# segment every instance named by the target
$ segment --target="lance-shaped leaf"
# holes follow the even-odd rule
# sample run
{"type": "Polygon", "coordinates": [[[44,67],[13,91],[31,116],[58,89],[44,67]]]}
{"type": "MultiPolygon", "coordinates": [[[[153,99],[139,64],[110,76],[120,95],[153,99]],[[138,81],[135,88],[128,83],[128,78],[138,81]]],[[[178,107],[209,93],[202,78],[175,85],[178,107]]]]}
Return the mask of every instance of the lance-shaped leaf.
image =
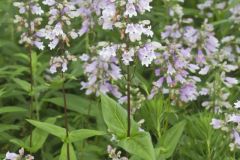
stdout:
{"type": "Polygon", "coordinates": [[[166,159],[172,156],[177,145],[182,135],[184,128],[186,124],[186,121],[181,121],[173,126],[173,127],[166,131],[166,133],[160,138],[159,143],[157,146],[156,150],[157,158],[162,159],[166,159]]]}
{"type": "Polygon", "coordinates": [[[53,135],[59,138],[63,141],[65,140],[66,136],[66,130],[63,128],[56,125],[44,122],[41,122],[33,120],[26,120],[30,123],[36,127],[42,130],[47,132],[48,133],[53,135]]]}
{"type": "Polygon", "coordinates": [[[87,138],[94,136],[104,135],[106,133],[102,131],[91,130],[87,129],[78,129],[80,130],[75,130],[70,132],[69,136],[69,140],[70,142],[74,142],[86,139],[87,138]]]}
{"type": "Polygon", "coordinates": [[[144,160],[156,160],[155,155],[154,149],[152,143],[151,138],[149,134],[150,133],[145,132],[141,132],[136,135],[120,140],[118,145],[124,149],[128,152],[144,160]]]}
{"type": "MultiPolygon", "coordinates": [[[[112,99],[109,97],[105,95],[101,95],[101,102],[103,117],[105,122],[107,126],[110,130],[112,132],[116,135],[118,139],[121,139],[127,137],[127,130],[128,126],[127,119],[127,113],[125,109],[112,99]]],[[[138,125],[131,117],[131,135],[134,135],[138,133],[138,125]]]]}
{"type": "Polygon", "coordinates": [[[8,106],[6,107],[1,107],[0,110],[0,114],[8,113],[17,112],[26,112],[27,110],[23,108],[19,107],[12,106],[8,106]]]}
{"type": "MultiPolygon", "coordinates": [[[[67,143],[64,143],[62,147],[61,152],[59,159],[60,160],[67,160],[68,159],[67,156],[67,143]]],[[[77,158],[73,147],[71,143],[68,143],[69,147],[70,159],[73,160],[77,160],[77,158]]]]}

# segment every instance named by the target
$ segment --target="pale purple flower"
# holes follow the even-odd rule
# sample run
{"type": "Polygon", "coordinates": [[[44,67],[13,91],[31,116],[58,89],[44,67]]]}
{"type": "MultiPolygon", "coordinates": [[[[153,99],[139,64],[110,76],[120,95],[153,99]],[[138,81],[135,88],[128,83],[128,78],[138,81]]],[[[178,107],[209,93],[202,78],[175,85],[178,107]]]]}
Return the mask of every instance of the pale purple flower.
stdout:
{"type": "Polygon", "coordinates": [[[84,62],[89,60],[89,56],[87,54],[83,54],[79,57],[80,59],[80,60],[84,61],[84,62]]]}
{"type": "Polygon", "coordinates": [[[150,6],[150,2],[152,2],[152,0],[138,0],[137,8],[140,13],[142,14],[146,11],[149,11],[153,8],[150,6]]]}
{"type": "Polygon", "coordinates": [[[208,72],[210,68],[208,67],[210,66],[206,66],[200,70],[199,73],[201,75],[206,75],[208,72]]]}
{"type": "Polygon", "coordinates": [[[236,78],[230,77],[225,77],[224,80],[224,85],[225,83],[228,87],[232,87],[234,85],[238,84],[238,80],[236,78]]]}
{"type": "Polygon", "coordinates": [[[235,114],[231,115],[230,116],[228,120],[228,122],[231,122],[240,123],[240,116],[238,115],[233,115],[235,114]]]}
{"type": "Polygon", "coordinates": [[[44,0],[42,3],[46,5],[52,6],[53,5],[56,3],[55,0],[44,0]]]}
{"type": "Polygon", "coordinates": [[[42,15],[44,12],[40,6],[36,5],[35,5],[31,7],[31,10],[33,14],[38,15],[42,15]]]}
{"type": "Polygon", "coordinates": [[[240,138],[239,133],[235,130],[233,131],[234,143],[239,146],[240,146],[240,138]]]}
{"type": "Polygon", "coordinates": [[[59,39],[56,38],[52,40],[48,45],[48,47],[51,49],[49,50],[54,50],[52,49],[56,48],[57,44],[59,43],[59,39]]]}
{"type": "Polygon", "coordinates": [[[99,53],[98,53],[102,59],[108,61],[111,57],[116,56],[117,46],[115,45],[111,46],[107,46],[101,49],[99,53]]]}
{"type": "Polygon", "coordinates": [[[206,40],[205,39],[205,44],[204,48],[205,48],[207,54],[215,53],[218,49],[219,45],[220,45],[218,39],[215,37],[211,35],[210,34],[206,40]]]}
{"type": "Polygon", "coordinates": [[[180,33],[178,24],[172,24],[174,25],[170,25],[166,26],[164,32],[161,33],[161,37],[164,39],[169,37],[173,38],[177,38],[176,39],[181,37],[181,33],[180,33]]]}
{"type": "Polygon", "coordinates": [[[121,69],[119,68],[120,67],[114,64],[112,64],[110,65],[111,69],[109,73],[113,80],[117,80],[122,78],[121,69]]]}
{"type": "Polygon", "coordinates": [[[131,61],[132,62],[133,61],[134,53],[135,52],[133,48],[132,48],[128,51],[124,51],[123,55],[122,53],[122,58],[123,62],[125,65],[129,65],[131,61]]]}
{"type": "Polygon", "coordinates": [[[146,27],[145,24],[136,24],[130,23],[129,25],[128,23],[125,31],[125,33],[129,34],[129,37],[132,42],[139,41],[141,40],[141,37],[143,34],[147,36],[152,37],[153,35],[153,31],[152,33],[151,28],[150,26],[146,27]]]}
{"type": "Polygon", "coordinates": [[[33,42],[36,47],[41,50],[44,50],[45,46],[44,47],[43,42],[35,41],[33,42]]]}
{"type": "Polygon", "coordinates": [[[203,50],[198,50],[197,56],[196,57],[196,61],[198,64],[202,64],[206,63],[206,59],[202,51],[203,50]]]}
{"type": "Polygon", "coordinates": [[[7,152],[4,160],[17,160],[20,156],[19,155],[15,153],[7,152]]]}
{"type": "Polygon", "coordinates": [[[199,94],[197,91],[197,89],[195,85],[190,83],[191,84],[186,84],[182,87],[181,88],[179,92],[180,92],[180,98],[183,102],[187,102],[192,101],[197,99],[197,97],[199,94]]]}
{"type": "Polygon", "coordinates": [[[188,26],[184,28],[184,32],[185,30],[184,34],[184,38],[187,42],[191,44],[195,44],[197,41],[199,37],[199,35],[198,30],[197,30],[191,26],[188,26]]]}
{"type": "Polygon", "coordinates": [[[51,74],[53,74],[57,72],[57,67],[54,63],[53,65],[51,65],[49,70],[51,74]]]}
{"type": "Polygon", "coordinates": [[[218,119],[213,118],[210,124],[212,125],[214,129],[218,129],[222,127],[223,125],[223,121],[218,119]]]}
{"type": "Polygon", "coordinates": [[[145,65],[147,67],[151,64],[154,59],[156,59],[156,56],[154,50],[153,51],[154,47],[153,49],[150,45],[145,45],[145,47],[139,49],[138,54],[139,52],[138,56],[139,54],[139,58],[143,66],[145,65]]]}
{"type": "Polygon", "coordinates": [[[191,56],[190,51],[191,53],[191,48],[188,48],[184,49],[186,48],[182,48],[180,52],[181,52],[181,54],[185,57],[190,57],[191,56]]]}
{"type": "Polygon", "coordinates": [[[64,33],[62,28],[62,24],[61,23],[57,23],[52,31],[54,35],[58,36],[63,35],[64,35],[64,33]]]}
{"type": "Polygon", "coordinates": [[[207,95],[209,93],[209,89],[207,88],[202,88],[199,92],[200,95],[207,95]]]}
{"type": "Polygon", "coordinates": [[[82,26],[80,30],[78,32],[79,36],[81,36],[87,32],[89,31],[89,26],[90,24],[89,19],[85,19],[82,24],[82,26]]]}
{"type": "Polygon", "coordinates": [[[124,14],[125,15],[130,17],[130,18],[134,16],[138,16],[137,15],[136,9],[133,3],[129,3],[129,1],[126,5],[126,10],[124,14]]]}
{"type": "Polygon", "coordinates": [[[188,67],[188,69],[193,73],[195,73],[197,69],[198,70],[199,70],[199,66],[195,64],[188,64],[189,69],[188,67]]]}
{"type": "Polygon", "coordinates": [[[176,72],[172,65],[171,64],[170,62],[167,67],[168,68],[167,71],[168,74],[172,75],[176,72]]]}
{"type": "Polygon", "coordinates": [[[159,87],[157,88],[161,88],[163,84],[165,78],[164,77],[160,77],[162,78],[158,78],[160,79],[155,82],[153,82],[153,85],[159,87]]]}

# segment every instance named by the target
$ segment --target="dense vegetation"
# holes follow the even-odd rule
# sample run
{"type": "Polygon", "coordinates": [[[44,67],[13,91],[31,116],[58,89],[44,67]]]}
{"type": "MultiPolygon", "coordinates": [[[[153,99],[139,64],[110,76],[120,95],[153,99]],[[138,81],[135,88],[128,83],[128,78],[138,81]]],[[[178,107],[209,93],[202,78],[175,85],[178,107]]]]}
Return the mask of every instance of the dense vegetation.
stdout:
{"type": "Polygon", "coordinates": [[[238,101],[240,92],[239,80],[240,54],[240,0],[38,0],[0,0],[0,7],[0,139],[0,159],[13,160],[25,159],[46,160],[103,160],[107,159],[120,160],[235,160],[240,159],[240,102],[238,101]]]}

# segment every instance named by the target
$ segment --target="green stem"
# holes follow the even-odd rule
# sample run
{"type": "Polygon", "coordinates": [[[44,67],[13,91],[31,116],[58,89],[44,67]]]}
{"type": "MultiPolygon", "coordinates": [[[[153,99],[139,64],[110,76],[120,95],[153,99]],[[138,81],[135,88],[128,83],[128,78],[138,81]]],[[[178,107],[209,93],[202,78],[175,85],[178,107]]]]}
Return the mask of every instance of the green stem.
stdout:
{"type": "Polygon", "coordinates": [[[128,123],[127,136],[130,137],[131,133],[131,101],[130,97],[131,99],[130,93],[131,79],[130,70],[130,66],[127,66],[127,104],[128,108],[127,106],[128,118],[128,123]]]}
{"type": "MultiPolygon", "coordinates": [[[[66,138],[67,140],[69,136],[68,132],[69,132],[68,126],[68,122],[67,107],[67,101],[65,88],[64,77],[64,73],[62,72],[61,76],[63,81],[62,84],[62,89],[64,104],[64,121],[66,133],[66,138]]],[[[67,160],[70,160],[70,155],[69,144],[67,141],[67,160]]]]}

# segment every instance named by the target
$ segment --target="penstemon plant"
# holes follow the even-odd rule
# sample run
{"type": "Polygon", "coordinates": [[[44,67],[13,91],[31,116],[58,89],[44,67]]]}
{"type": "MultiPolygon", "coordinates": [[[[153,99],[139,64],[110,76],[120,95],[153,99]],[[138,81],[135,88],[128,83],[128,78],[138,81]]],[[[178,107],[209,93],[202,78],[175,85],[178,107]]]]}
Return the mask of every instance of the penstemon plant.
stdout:
{"type": "MultiPolygon", "coordinates": [[[[21,37],[19,41],[19,43],[24,45],[26,47],[29,57],[29,62],[30,82],[30,88],[29,93],[30,97],[29,112],[29,118],[33,120],[33,110],[37,110],[38,113],[38,109],[34,107],[34,93],[35,95],[34,86],[34,82],[33,59],[33,48],[35,47],[41,50],[45,49],[44,48],[43,43],[39,37],[37,35],[38,30],[41,25],[42,21],[43,20],[41,16],[43,13],[43,11],[37,0],[26,0],[28,1],[20,2],[14,2],[14,6],[18,8],[19,12],[19,15],[15,15],[14,23],[17,23],[19,31],[22,32],[21,37]]],[[[31,131],[29,145],[31,149],[32,146],[32,133],[31,131]]]]}
{"type": "Polygon", "coordinates": [[[87,89],[86,94],[96,93],[96,95],[110,93],[119,100],[120,103],[127,103],[128,117],[128,123],[127,136],[130,136],[131,132],[131,123],[130,116],[133,111],[131,101],[131,94],[132,80],[134,76],[134,71],[136,67],[137,60],[139,60],[142,65],[148,67],[156,57],[154,50],[161,49],[161,44],[150,40],[146,42],[142,39],[143,36],[148,37],[152,37],[153,33],[151,30],[150,21],[148,20],[139,21],[138,24],[132,20],[139,14],[141,14],[151,10],[150,1],[120,1],[111,1],[103,0],[98,2],[98,9],[102,10],[102,12],[97,13],[99,20],[99,24],[106,30],[112,30],[116,28],[119,32],[119,36],[122,43],[118,44],[111,42],[99,42],[97,46],[92,48],[91,51],[98,54],[92,58],[85,54],[79,57],[84,63],[84,71],[88,78],[88,82],[81,82],[82,86],[82,89],[87,89]],[[116,84],[110,82],[122,79],[125,79],[126,88],[123,88],[123,93],[120,92],[120,87],[116,84]]]}
{"type": "Polygon", "coordinates": [[[48,159],[71,160],[85,159],[142,160],[174,159],[185,160],[204,160],[235,159],[240,155],[239,102],[236,102],[239,92],[240,41],[239,37],[240,9],[238,0],[223,1],[217,0],[196,1],[182,0],[44,0],[30,0],[16,1],[6,0],[15,10],[3,16],[4,5],[0,1],[0,27],[5,38],[10,36],[11,41],[5,42],[0,34],[0,52],[5,53],[0,63],[5,66],[0,68],[0,105],[5,107],[0,107],[0,120],[9,124],[0,124],[0,151],[7,154],[0,157],[7,160],[26,159],[48,159]],[[15,39],[14,26],[6,27],[8,22],[1,24],[7,19],[15,24],[20,46],[9,43],[15,39]],[[18,106],[28,104],[27,110],[18,106]],[[230,149],[222,150],[220,146],[224,148],[229,145],[230,149]],[[26,121],[31,124],[31,128],[25,125],[26,121]],[[13,153],[17,148],[22,147],[17,153],[13,153]],[[97,130],[78,128],[97,128],[97,130]],[[31,154],[25,156],[24,150],[31,154]],[[25,115],[26,110],[30,115],[25,115]],[[4,47],[9,44],[13,46],[4,47]],[[18,53],[22,51],[27,53],[18,53]]]}

